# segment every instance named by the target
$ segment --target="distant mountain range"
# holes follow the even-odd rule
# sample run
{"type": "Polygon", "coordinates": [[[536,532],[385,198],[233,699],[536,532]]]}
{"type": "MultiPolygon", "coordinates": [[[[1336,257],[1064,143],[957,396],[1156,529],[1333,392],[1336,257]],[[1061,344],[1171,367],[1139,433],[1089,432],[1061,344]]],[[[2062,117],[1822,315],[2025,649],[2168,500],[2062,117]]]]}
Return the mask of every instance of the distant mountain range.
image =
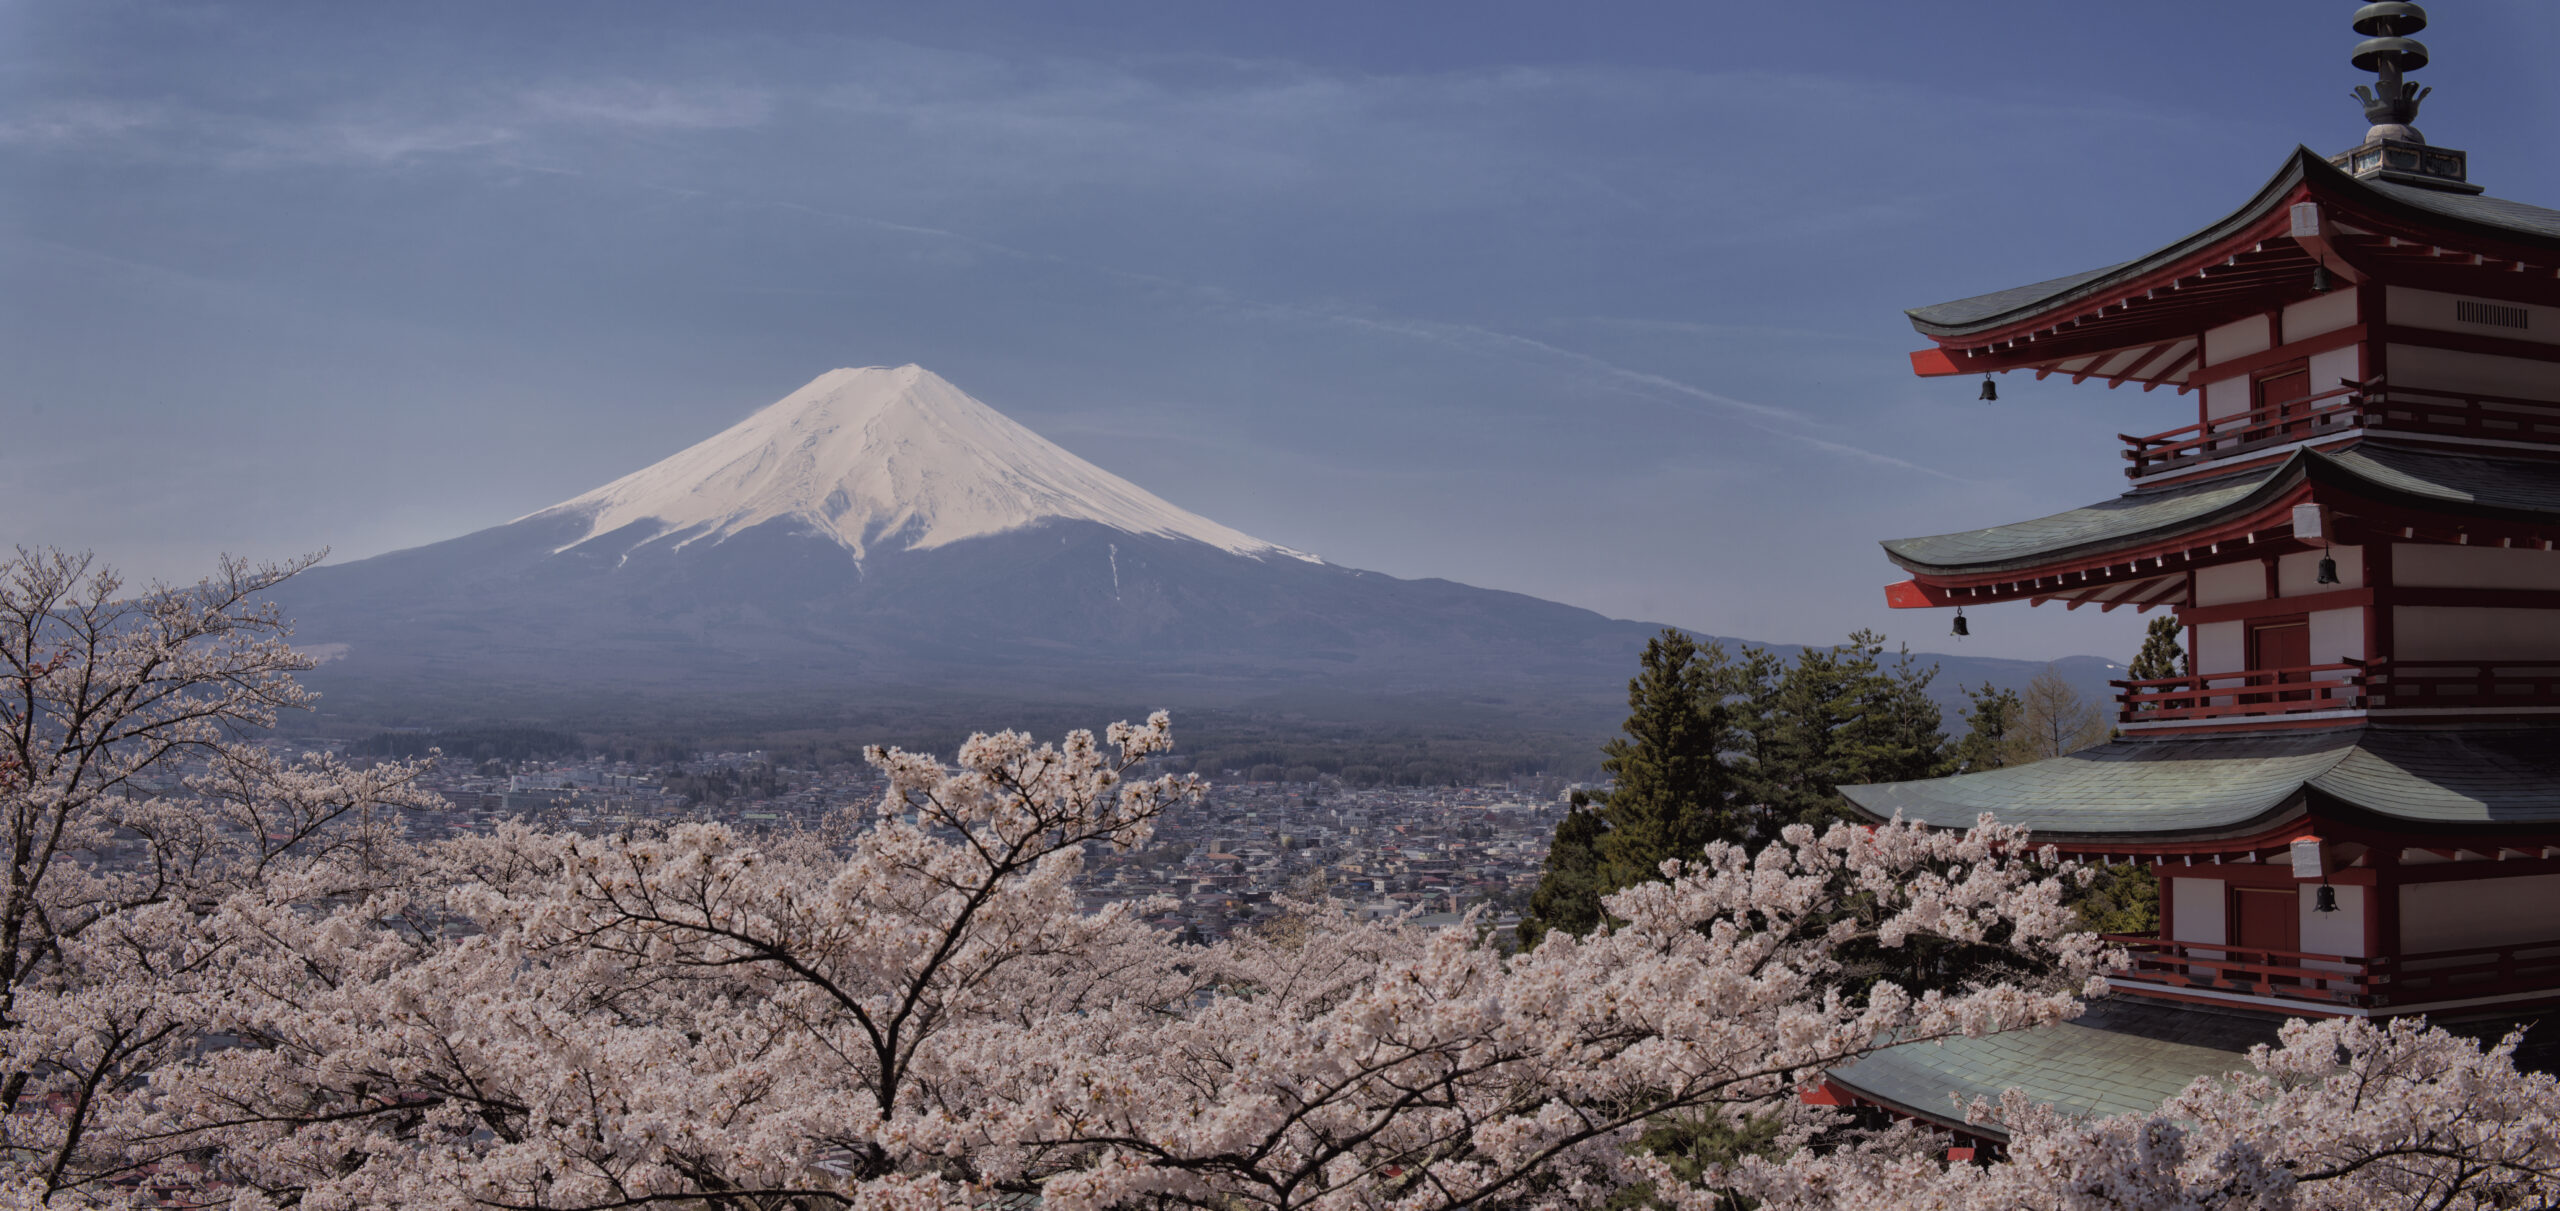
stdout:
{"type": "MultiPolygon", "coordinates": [[[[1359,701],[1368,707],[1464,703],[1598,719],[1618,710],[1638,651],[1659,628],[1523,595],[1341,567],[1189,513],[1051,443],[918,366],[834,370],[708,440],[599,488],[511,522],[438,543],[306,572],[276,592],[303,646],[329,659],[310,679],[333,712],[378,716],[630,714],[648,703],[823,704],[1074,702],[1120,707],[1359,701]]],[[[2024,684],[2040,664],[1936,655],[1950,699],[1957,683],[2024,684]]],[[[2083,656],[2058,663],[2084,693],[2102,690],[2108,662],[2083,656]]]]}

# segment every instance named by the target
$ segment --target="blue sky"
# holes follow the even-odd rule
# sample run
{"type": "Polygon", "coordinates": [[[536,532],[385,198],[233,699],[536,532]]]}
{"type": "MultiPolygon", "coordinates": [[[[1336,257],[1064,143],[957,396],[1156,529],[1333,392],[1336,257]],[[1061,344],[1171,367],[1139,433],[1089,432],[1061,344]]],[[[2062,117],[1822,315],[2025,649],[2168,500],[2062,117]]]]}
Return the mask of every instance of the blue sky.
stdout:
{"type": "MultiPolygon", "coordinates": [[[[1056,441],[1198,513],[1344,564],[1522,591],[1632,617],[1775,641],[1827,642],[1860,625],[1944,648],[1945,618],[1883,609],[1880,538],[1991,525],[2089,502],[2119,483],[2115,437],[2191,420],[2190,399],[2011,377],[1987,407],[1968,382],[1911,378],[1904,309],[2136,256],[2245,200],[2297,142],[2334,152],[2361,136],[2345,3],[1225,4],[0,4],[0,541],[86,547],[142,576],[193,577],[219,552],[364,556],[503,522],[675,451],[834,366],[920,362],[1056,441]]],[[[2423,126],[2497,195],[2560,205],[2560,7],[2545,0],[2435,4],[2423,126]]],[[[2023,657],[2130,653],[2139,621],[2017,606],[1978,612],[1966,652],[2023,657]]]]}

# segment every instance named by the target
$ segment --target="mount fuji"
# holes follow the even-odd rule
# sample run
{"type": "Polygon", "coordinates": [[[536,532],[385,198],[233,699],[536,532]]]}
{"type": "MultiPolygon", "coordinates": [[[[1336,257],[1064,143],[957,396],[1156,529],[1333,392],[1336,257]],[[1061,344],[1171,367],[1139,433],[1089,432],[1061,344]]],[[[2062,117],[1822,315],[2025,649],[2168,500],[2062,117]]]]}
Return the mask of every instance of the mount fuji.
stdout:
{"type": "Polygon", "coordinates": [[[918,366],[834,370],[703,442],[593,490],[507,523],[439,543],[307,571],[275,592],[302,646],[328,660],[309,677],[336,709],[381,715],[422,700],[494,711],[675,696],[785,702],[1068,699],[1192,705],[1320,696],[1494,698],[1529,706],[1555,695],[1610,710],[1653,627],[1518,594],[1344,568],[1190,513],[1048,441],[918,366]]]}

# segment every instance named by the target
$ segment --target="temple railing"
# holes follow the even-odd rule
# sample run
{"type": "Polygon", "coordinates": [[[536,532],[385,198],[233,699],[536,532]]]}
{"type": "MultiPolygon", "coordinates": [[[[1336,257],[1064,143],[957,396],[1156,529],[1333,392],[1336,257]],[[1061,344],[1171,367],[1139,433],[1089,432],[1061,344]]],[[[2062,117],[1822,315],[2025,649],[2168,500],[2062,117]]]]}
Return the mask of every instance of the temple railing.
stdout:
{"type": "Polygon", "coordinates": [[[2368,391],[2363,409],[2365,427],[2436,435],[2560,445],[2560,402],[2409,387],[2395,387],[2380,391],[2368,391]]]}
{"type": "Polygon", "coordinates": [[[2261,449],[2310,440],[2355,429],[2366,423],[2366,387],[2349,385],[2294,400],[2278,402],[2256,410],[2192,424],[2145,437],[2119,434],[2128,447],[2120,455],[2129,461],[2128,477],[2139,479],[2261,449]]]}
{"type": "Polygon", "coordinates": [[[2377,660],[2365,664],[2369,704],[2376,709],[2446,708],[2451,709],[2560,708],[2560,661],[2437,661],[2377,660]]]}
{"type": "Polygon", "coordinates": [[[2119,455],[2130,463],[2125,473],[2134,480],[2174,472],[2218,460],[2363,429],[2560,446],[2560,402],[2412,387],[2386,387],[2376,379],[2146,436],[2118,435],[2127,447],[2119,455]]]}
{"type": "Polygon", "coordinates": [[[2110,976],[2134,992],[2146,987],[2162,990],[2218,992],[2357,1008],[2381,1008],[2560,991],[2560,940],[2377,957],[2364,957],[2246,947],[2233,944],[2170,941],[2149,936],[2105,935],[2105,940],[2127,950],[2127,963],[2110,976]]]}
{"type": "Polygon", "coordinates": [[[2361,709],[2366,705],[2366,666],[2355,661],[2285,668],[2256,669],[2151,679],[2110,681],[2118,689],[2119,722],[2130,723],[2217,720],[2361,709]]]}

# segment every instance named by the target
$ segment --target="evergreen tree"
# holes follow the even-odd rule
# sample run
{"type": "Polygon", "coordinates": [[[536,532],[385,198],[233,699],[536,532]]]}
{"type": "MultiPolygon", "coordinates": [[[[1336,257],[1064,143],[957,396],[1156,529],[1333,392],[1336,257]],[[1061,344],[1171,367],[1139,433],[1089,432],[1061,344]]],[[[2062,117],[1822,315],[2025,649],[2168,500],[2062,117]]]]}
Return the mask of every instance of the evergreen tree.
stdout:
{"type": "Polygon", "coordinates": [[[1735,693],[1738,671],[1718,644],[1700,645],[1681,631],[1668,629],[1647,644],[1638,675],[1629,683],[1629,714],[1622,737],[1607,743],[1603,765],[1616,783],[1599,810],[1574,810],[1558,825],[1544,873],[1518,932],[1523,946],[1532,946],[1550,930],[1585,933],[1602,921],[1601,895],[1656,877],[1664,859],[1693,857],[1709,840],[1739,836],[1735,775],[1725,753],[1737,742],[1735,693]]]}
{"type": "Polygon", "coordinates": [[[1967,691],[1970,704],[1964,715],[1969,729],[1951,752],[1953,772],[1966,773],[1995,769],[2010,764],[2010,739],[2022,709],[2021,699],[2015,691],[1997,688],[1986,681],[1980,688],[1967,691]]]}
{"type": "Polygon", "coordinates": [[[1906,649],[1889,669],[1881,661],[1883,636],[1861,630],[1833,648],[1804,650],[1773,687],[1763,686],[1754,703],[1766,703],[1765,712],[1752,722],[1763,732],[1753,781],[1773,827],[1796,821],[1819,825],[1846,815],[1838,786],[1929,777],[1944,771],[1946,760],[1941,711],[1925,692],[1937,669],[1917,667],[1906,649]]]}
{"type": "Polygon", "coordinates": [[[1583,791],[1575,790],[1566,815],[1556,826],[1542,876],[1515,932],[1521,949],[1534,948],[1550,929],[1579,935],[1588,933],[1600,923],[1600,897],[1606,889],[1600,883],[1598,845],[1608,826],[1583,791]]]}
{"type": "Polygon", "coordinates": [[[1836,647],[1806,649],[1793,664],[1753,647],[1737,663],[1720,647],[1669,629],[1647,645],[1638,676],[1631,681],[1625,735],[1607,744],[1604,765],[1617,782],[1599,811],[1575,811],[1558,825],[1544,873],[1518,932],[1525,947],[1555,928],[1582,933],[1601,923],[1600,896],[1659,876],[1664,860],[1691,858],[1711,839],[1760,844],[1789,822],[1822,824],[1846,815],[1839,785],[1927,778],[1950,768],[1941,712],[1926,692],[1937,670],[1918,666],[1906,649],[1888,666],[1882,659],[1883,637],[1863,630],[1836,647]]]}
{"type": "Polygon", "coordinates": [[[1734,740],[1734,668],[1719,644],[1700,645],[1678,630],[1668,629],[1648,644],[1638,676],[1630,684],[1625,735],[1606,744],[1603,768],[1616,779],[1605,809],[1608,828],[1598,842],[1602,880],[1610,891],[1659,877],[1663,860],[1695,856],[1710,839],[1736,839],[1741,832],[1732,801],[1735,779],[1725,754],[1734,740]]]}
{"type": "Polygon", "coordinates": [[[2084,927],[2098,933],[2144,935],[2158,930],[2160,886],[2157,877],[2148,867],[2127,863],[2098,865],[2091,881],[2070,898],[2073,909],[2084,927]]]}
{"type": "MultiPolygon", "coordinates": [[[[2129,668],[2129,677],[2134,680],[2147,680],[2192,675],[2192,661],[2184,647],[2182,627],[2174,616],[2164,615],[2153,620],[2148,626],[2143,644],[2129,668]]],[[[2140,709],[2156,710],[2159,704],[2146,702],[2140,709]]]]}
{"type": "Polygon", "coordinates": [[[2150,621],[2142,645],[2129,670],[2131,679],[2144,680],[2190,675],[2192,671],[2192,663],[2184,646],[2182,626],[2174,615],[2164,615],[2150,621]]]}

